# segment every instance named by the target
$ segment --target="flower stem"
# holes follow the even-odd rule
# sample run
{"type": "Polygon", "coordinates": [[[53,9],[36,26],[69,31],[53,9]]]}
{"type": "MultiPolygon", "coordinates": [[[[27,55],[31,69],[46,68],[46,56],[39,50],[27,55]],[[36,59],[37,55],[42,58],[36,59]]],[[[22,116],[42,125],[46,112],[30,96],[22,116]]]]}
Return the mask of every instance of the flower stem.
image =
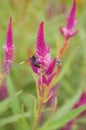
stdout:
{"type": "Polygon", "coordinates": [[[37,111],[36,111],[35,120],[34,120],[34,127],[33,127],[33,130],[37,130],[39,124],[39,121],[40,121],[40,115],[41,115],[41,111],[43,106],[45,105],[43,103],[44,103],[44,93],[45,93],[45,86],[43,85],[43,82],[42,82],[42,75],[40,75],[40,81],[41,81],[41,84],[39,86],[37,86],[37,83],[36,83],[36,91],[37,91],[37,95],[38,95],[38,107],[37,107],[37,111]],[[37,88],[38,87],[38,88],[37,88]]]}
{"type": "Polygon", "coordinates": [[[65,53],[68,48],[69,44],[69,40],[67,40],[65,39],[63,47],[61,48],[59,58],[62,58],[63,54],[65,53]]]}
{"type": "Polygon", "coordinates": [[[41,110],[42,106],[41,102],[39,102],[38,107],[38,109],[35,117],[34,126],[33,130],[37,130],[38,125],[39,123],[41,110]]]}

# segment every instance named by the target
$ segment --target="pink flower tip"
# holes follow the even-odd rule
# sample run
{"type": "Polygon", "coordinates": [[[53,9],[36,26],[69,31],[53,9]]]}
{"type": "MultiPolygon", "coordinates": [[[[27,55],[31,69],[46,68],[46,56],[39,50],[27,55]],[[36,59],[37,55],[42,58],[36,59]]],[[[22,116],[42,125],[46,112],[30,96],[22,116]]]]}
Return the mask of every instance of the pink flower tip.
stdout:
{"type": "Polygon", "coordinates": [[[75,32],[74,28],[77,22],[75,17],[76,9],[76,0],[74,0],[73,5],[71,9],[68,17],[66,26],[64,28],[60,27],[60,31],[63,36],[67,39],[68,39],[74,36],[78,31],[76,30],[75,32]]]}
{"type": "Polygon", "coordinates": [[[41,34],[43,37],[44,33],[44,21],[40,22],[40,23],[38,31],[38,38],[41,34]]]}
{"type": "Polygon", "coordinates": [[[8,28],[7,32],[6,41],[7,46],[9,46],[10,47],[13,43],[12,30],[12,17],[10,17],[8,24],[8,28]]]}
{"type": "Polygon", "coordinates": [[[12,17],[10,17],[9,22],[9,26],[12,26],[12,17]]]}
{"type": "Polygon", "coordinates": [[[43,28],[44,24],[44,21],[40,22],[40,28],[43,28]]]}

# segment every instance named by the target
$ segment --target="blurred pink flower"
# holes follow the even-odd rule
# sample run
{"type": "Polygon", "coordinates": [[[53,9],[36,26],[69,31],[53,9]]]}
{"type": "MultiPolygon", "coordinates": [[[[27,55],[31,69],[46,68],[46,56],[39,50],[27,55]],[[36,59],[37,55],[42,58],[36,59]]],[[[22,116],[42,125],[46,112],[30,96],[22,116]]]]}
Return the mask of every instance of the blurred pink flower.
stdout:
{"type": "Polygon", "coordinates": [[[76,0],[74,0],[73,5],[69,14],[69,15],[66,26],[64,28],[60,27],[61,34],[66,38],[66,40],[74,36],[78,31],[77,29],[75,32],[74,28],[77,22],[75,17],[76,9],[76,0]]]}
{"type": "Polygon", "coordinates": [[[60,14],[64,14],[65,16],[66,10],[67,12],[66,5],[64,2],[60,1],[59,0],[57,5],[57,0],[54,1],[49,1],[46,7],[45,14],[46,18],[49,20],[53,19],[54,17],[60,15],[60,14]]]}
{"type": "Polygon", "coordinates": [[[9,74],[12,67],[14,52],[13,40],[12,33],[12,19],[11,16],[8,24],[8,27],[6,39],[6,43],[3,48],[4,50],[4,58],[3,62],[2,67],[1,77],[5,77],[1,79],[4,81],[1,81],[0,86],[0,100],[2,100],[8,96],[8,92],[6,82],[6,78],[7,74],[9,74]]]}
{"type": "Polygon", "coordinates": [[[6,43],[4,47],[3,46],[4,52],[4,56],[5,54],[2,68],[2,73],[7,74],[10,72],[12,65],[13,61],[14,49],[13,43],[12,30],[12,19],[11,16],[9,22],[8,27],[6,39],[6,43]]]}

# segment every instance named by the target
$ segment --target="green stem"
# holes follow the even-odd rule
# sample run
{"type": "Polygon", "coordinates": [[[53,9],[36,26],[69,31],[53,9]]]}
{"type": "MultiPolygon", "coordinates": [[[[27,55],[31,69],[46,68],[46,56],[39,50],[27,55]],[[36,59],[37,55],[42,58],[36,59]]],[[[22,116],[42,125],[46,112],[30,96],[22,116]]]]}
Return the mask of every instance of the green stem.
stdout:
{"type": "Polygon", "coordinates": [[[38,101],[38,106],[37,111],[35,117],[34,125],[33,130],[37,130],[39,124],[41,111],[44,98],[44,95],[45,89],[42,82],[42,75],[41,78],[41,85],[37,87],[39,87],[38,91],[40,92],[38,92],[39,96],[38,101]]]}
{"type": "Polygon", "coordinates": [[[38,107],[38,109],[35,117],[34,126],[33,130],[37,130],[37,128],[39,123],[41,111],[42,106],[41,102],[39,102],[38,107]]]}

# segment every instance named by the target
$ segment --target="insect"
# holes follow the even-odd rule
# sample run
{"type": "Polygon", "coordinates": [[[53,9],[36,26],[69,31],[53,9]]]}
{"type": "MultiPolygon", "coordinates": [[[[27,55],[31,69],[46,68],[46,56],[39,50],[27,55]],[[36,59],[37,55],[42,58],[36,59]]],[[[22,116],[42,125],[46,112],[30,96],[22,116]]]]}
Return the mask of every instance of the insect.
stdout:
{"type": "Polygon", "coordinates": [[[61,60],[58,58],[56,60],[56,65],[55,66],[59,68],[62,66],[61,60]]]}
{"type": "Polygon", "coordinates": [[[32,57],[21,62],[19,63],[22,64],[23,64],[29,60],[32,60],[32,63],[35,67],[40,68],[40,66],[38,62],[35,60],[37,59],[36,56],[33,55],[32,57]]]}
{"type": "Polygon", "coordinates": [[[35,67],[40,68],[40,66],[38,62],[36,60],[36,56],[33,55],[31,58],[32,62],[35,67]]]}
{"type": "MultiPolygon", "coordinates": [[[[19,63],[22,64],[23,64],[28,61],[31,60],[33,65],[38,68],[40,68],[40,64],[38,63],[36,59],[38,58],[34,55],[32,57],[25,60],[19,63]]],[[[55,68],[56,67],[60,68],[62,65],[61,61],[58,57],[56,60],[55,68]]]]}

